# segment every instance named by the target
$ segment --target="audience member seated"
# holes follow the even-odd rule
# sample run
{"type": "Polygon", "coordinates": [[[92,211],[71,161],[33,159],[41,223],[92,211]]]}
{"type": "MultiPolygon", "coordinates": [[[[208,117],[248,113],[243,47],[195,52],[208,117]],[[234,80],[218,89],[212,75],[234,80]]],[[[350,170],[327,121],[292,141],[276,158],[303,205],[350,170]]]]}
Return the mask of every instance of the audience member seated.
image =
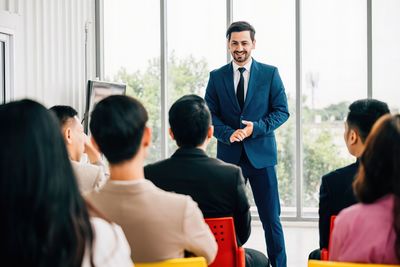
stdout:
{"type": "Polygon", "coordinates": [[[314,250],[309,256],[310,259],[321,259],[321,248],[328,248],[329,243],[330,225],[330,220],[331,216],[336,215],[343,209],[357,203],[352,187],[352,183],[359,167],[359,159],[364,149],[365,141],[374,123],[382,116],[390,112],[386,103],[372,99],[364,99],[353,102],[349,107],[349,110],[345,124],[345,128],[344,139],[348,150],[350,154],[357,158],[356,162],[327,174],[322,177],[320,189],[319,216],[320,249],[314,250]]]}
{"type": "MultiPolygon", "coordinates": [[[[239,246],[243,245],[248,239],[251,231],[251,220],[248,201],[245,193],[244,180],[240,168],[217,159],[208,157],[205,151],[208,144],[213,135],[213,128],[211,124],[211,115],[205,102],[201,97],[194,95],[187,95],[177,100],[172,106],[169,111],[170,135],[176,142],[179,148],[170,158],[145,167],[145,177],[164,190],[189,195],[196,201],[206,218],[233,216],[239,246]]],[[[268,259],[261,252],[246,248],[246,266],[268,266],[268,259]]]]}
{"type": "Polygon", "coordinates": [[[77,178],[82,193],[87,193],[100,188],[104,185],[107,176],[106,169],[107,169],[102,162],[100,153],[96,150],[88,138],[83,131],[83,127],[77,115],[78,114],[76,110],[69,106],[60,106],[54,106],[49,109],[55,113],[60,123],[62,135],[64,139],[74,172],[77,178]],[[81,162],[81,158],[85,152],[88,156],[90,163],[81,162]]]}
{"type": "Polygon", "coordinates": [[[3,128],[0,132],[0,138],[3,143],[0,147],[0,209],[1,213],[0,228],[1,243],[0,248],[0,258],[3,266],[38,266],[47,267],[62,266],[131,267],[130,248],[120,227],[101,218],[96,211],[89,206],[89,211],[79,191],[56,119],[45,107],[31,100],[24,100],[0,105],[0,124],[3,128]],[[89,218],[89,212],[98,218],[89,218]]]}
{"type": "Polygon", "coordinates": [[[167,192],[158,188],[151,182],[144,179],[143,166],[146,154],[151,142],[151,131],[146,125],[148,118],[147,113],[141,103],[134,99],[126,96],[111,96],[99,102],[95,107],[91,116],[90,129],[94,139],[101,151],[106,157],[110,165],[110,179],[100,191],[91,193],[87,196],[103,213],[116,222],[121,225],[132,248],[132,257],[135,262],[149,262],[160,261],[172,258],[183,258],[185,250],[195,255],[205,257],[209,264],[213,261],[217,252],[217,244],[196,203],[188,196],[167,192]]]}
{"type": "Polygon", "coordinates": [[[354,191],[360,203],[345,209],[336,218],[332,236],[332,241],[330,253],[330,260],[351,262],[389,264],[399,264],[400,254],[400,156],[400,115],[386,115],[377,121],[366,141],[366,147],[360,159],[360,167],[353,185],[354,191]]]}

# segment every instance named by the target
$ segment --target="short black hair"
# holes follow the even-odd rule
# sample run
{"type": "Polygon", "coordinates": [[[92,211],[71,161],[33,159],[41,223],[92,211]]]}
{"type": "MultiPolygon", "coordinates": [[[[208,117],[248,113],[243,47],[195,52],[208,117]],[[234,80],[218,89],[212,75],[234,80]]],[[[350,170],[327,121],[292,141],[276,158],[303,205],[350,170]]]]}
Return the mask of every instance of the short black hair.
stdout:
{"type": "Polygon", "coordinates": [[[384,102],[374,99],[363,99],[353,102],[349,107],[349,111],[347,117],[347,123],[350,128],[356,128],[363,143],[369,134],[374,123],[382,116],[386,114],[390,113],[388,105],[384,102]]]}
{"type": "Polygon", "coordinates": [[[63,126],[66,122],[68,120],[78,115],[78,113],[75,109],[70,106],[62,105],[57,105],[52,107],[48,110],[50,110],[55,114],[58,119],[61,126],[63,126]]]}
{"type": "Polygon", "coordinates": [[[207,136],[208,130],[211,124],[211,114],[203,98],[193,94],[191,95],[186,95],[178,99],[171,107],[169,111],[169,123],[175,139],[179,147],[196,147],[204,143],[207,136]]]}
{"type": "Polygon", "coordinates": [[[229,41],[231,37],[231,33],[234,32],[250,31],[250,36],[252,41],[254,41],[255,35],[255,29],[252,25],[245,21],[236,21],[238,22],[233,22],[228,28],[226,33],[226,37],[228,40],[229,41]]]}
{"type": "Polygon", "coordinates": [[[135,156],[139,149],[148,117],[147,112],[142,104],[137,100],[131,97],[122,95],[113,95],[101,100],[95,107],[91,115],[90,126],[90,130],[101,151],[110,163],[115,164],[128,160],[135,156]]]}

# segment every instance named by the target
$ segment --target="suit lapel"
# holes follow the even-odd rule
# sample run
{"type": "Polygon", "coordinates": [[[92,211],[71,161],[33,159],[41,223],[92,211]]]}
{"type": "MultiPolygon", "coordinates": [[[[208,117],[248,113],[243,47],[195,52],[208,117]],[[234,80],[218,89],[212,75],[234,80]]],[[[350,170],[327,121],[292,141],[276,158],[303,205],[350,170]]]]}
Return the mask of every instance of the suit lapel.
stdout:
{"type": "Polygon", "coordinates": [[[258,81],[259,69],[258,63],[253,59],[253,62],[252,62],[250,74],[248,86],[246,96],[243,110],[245,110],[247,106],[248,106],[250,102],[252,97],[254,96],[254,92],[256,88],[257,82],[258,81]]]}
{"type": "Polygon", "coordinates": [[[224,70],[223,75],[224,82],[225,84],[225,88],[232,102],[234,107],[239,110],[240,110],[240,107],[235,93],[233,77],[233,70],[232,63],[229,63],[224,70]]]}

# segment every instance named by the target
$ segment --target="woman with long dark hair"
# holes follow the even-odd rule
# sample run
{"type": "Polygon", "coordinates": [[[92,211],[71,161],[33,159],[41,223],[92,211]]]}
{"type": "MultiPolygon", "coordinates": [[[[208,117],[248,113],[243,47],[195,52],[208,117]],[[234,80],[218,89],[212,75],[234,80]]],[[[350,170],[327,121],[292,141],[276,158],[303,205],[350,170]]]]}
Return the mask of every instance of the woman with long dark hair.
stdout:
{"type": "MultiPolygon", "coordinates": [[[[130,257],[130,249],[120,227],[97,217],[90,218],[86,204],[79,191],[56,120],[46,108],[36,102],[29,100],[22,100],[0,106],[0,167],[0,260],[8,266],[47,266],[51,267],[92,266],[133,266],[130,257]]],[[[96,213],[89,204],[89,212],[96,213]]]]}
{"type": "Polygon", "coordinates": [[[353,186],[356,195],[360,203],[343,210],[336,219],[332,237],[332,247],[330,253],[330,260],[340,261],[391,264],[398,264],[400,259],[400,115],[386,115],[377,121],[366,141],[366,147],[360,159],[360,167],[353,186]]]}

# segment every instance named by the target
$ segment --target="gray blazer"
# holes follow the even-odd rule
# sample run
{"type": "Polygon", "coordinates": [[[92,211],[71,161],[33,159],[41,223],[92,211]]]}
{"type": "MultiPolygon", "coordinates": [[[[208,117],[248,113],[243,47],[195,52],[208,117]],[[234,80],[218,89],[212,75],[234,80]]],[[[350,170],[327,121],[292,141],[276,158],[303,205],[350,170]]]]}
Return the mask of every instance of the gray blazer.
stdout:
{"type": "Polygon", "coordinates": [[[217,244],[196,203],[188,196],[167,192],[157,187],[150,181],[144,179],[125,184],[110,180],[105,185],[99,192],[93,192],[87,195],[88,200],[111,220],[121,226],[131,247],[133,262],[151,262],[184,257],[184,251],[188,251],[196,255],[205,257],[209,264],[213,261],[217,252],[217,244]]]}

